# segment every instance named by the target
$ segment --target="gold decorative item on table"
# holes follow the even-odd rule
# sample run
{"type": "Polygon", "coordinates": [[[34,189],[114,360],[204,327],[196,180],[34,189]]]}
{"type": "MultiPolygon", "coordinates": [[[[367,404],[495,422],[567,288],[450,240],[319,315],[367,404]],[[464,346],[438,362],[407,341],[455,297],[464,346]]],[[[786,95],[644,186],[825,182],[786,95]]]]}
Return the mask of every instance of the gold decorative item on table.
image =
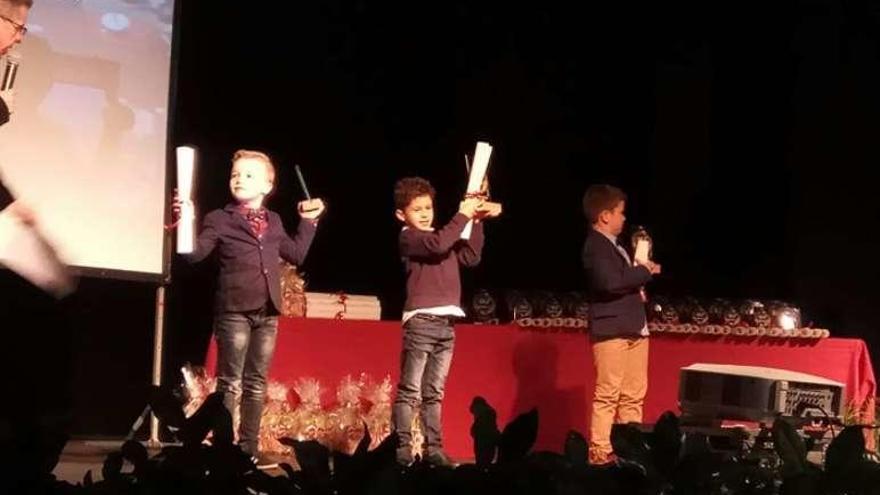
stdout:
{"type": "Polygon", "coordinates": [[[282,453],[289,453],[291,448],[281,444],[278,439],[292,436],[295,432],[297,424],[294,418],[293,410],[288,400],[289,387],[277,382],[270,382],[267,387],[266,401],[262,417],[258,441],[260,450],[265,452],[282,453]]]}
{"type": "MultiPolygon", "coordinates": [[[[315,440],[332,450],[352,453],[363,436],[365,424],[370,434],[371,440],[370,448],[375,448],[390,434],[391,401],[392,385],[390,376],[386,375],[381,382],[374,382],[368,375],[361,373],[357,380],[348,375],[342,379],[336,389],[336,404],[331,408],[325,408],[322,404],[323,387],[317,379],[305,377],[299,378],[290,386],[274,381],[269,381],[258,441],[260,450],[269,453],[292,455],[291,448],[280,443],[279,438],[289,438],[302,441],[315,440]]],[[[184,369],[185,386],[189,400],[185,406],[186,415],[191,416],[214,389],[215,381],[206,375],[203,368],[198,368],[187,365],[184,369]]],[[[420,450],[423,439],[418,425],[413,429],[414,443],[418,441],[416,453],[420,450]]]]}
{"type": "Polygon", "coordinates": [[[282,315],[290,317],[304,317],[306,313],[305,282],[304,278],[298,273],[297,267],[281,260],[281,269],[280,273],[281,283],[282,307],[281,309],[282,315]]]}

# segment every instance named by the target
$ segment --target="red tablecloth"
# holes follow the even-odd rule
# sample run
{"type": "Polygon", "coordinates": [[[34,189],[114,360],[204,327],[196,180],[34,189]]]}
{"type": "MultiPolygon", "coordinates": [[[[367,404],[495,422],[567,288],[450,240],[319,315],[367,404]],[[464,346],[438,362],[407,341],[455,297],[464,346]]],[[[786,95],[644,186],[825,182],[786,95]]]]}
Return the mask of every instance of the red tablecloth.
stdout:
{"type": "MultiPolygon", "coordinates": [[[[588,337],[582,334],[524,329],[511,325],[492,326],[460,325],[456,327],[456,348],[446,391],[443,418],[446,446],[449,454],[457,458],[472,457],[470,401],[477,395],[484,397],[497,411],[500,428],[516,415],[537,406],[540,424],[536,448],[560,451],[567,431],[573,429],[585,433],[588,427],[590,399],[594,383],[594,372],[588,337]]],[[[651,337],[648,393],[645,406],[645,423],[654,422],[666,409],[678,413],[677,397],[679,369],[697,362],[775,367],[817,375],[845,383],[847,400],[867,409],[863,420],[872,421],[876,384],[867,348],[862,340],[833,338],[814,341],[760,338],[692,336],[659,334],[651,337]]],[[[400,322],[343,321],[281,318],[276,353],[270,371],[271,379],[290,384],[299,377],[314,377],[328,390],[325,400],[333,402],[335,386],[347,375],[357,376],[365,372],[379,381],[390,373],[394,384],[399,376],[400,322]]],[[[212,341],[206,362],[209,372],[214,370],[216,350],[212,341]]]]}

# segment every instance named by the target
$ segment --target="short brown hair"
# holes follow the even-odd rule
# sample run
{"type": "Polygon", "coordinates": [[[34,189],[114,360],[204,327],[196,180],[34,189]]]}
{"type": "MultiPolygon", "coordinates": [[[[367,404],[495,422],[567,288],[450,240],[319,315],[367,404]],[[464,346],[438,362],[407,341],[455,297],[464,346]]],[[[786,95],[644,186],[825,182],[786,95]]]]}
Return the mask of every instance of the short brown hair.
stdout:
{"type": "Polygon", "coordinates": [[[267,176],[270,182],[274,185],[275,175],[275,168],[269,156],[265,153],[258,151],[244,149],[240,149],[234,152],[232,159],[233,164],[240,159],[255,159],[263,161],[266,164],[267,176]]]}
{"type": "Polygon", "coordinates": [[[394,194],[394,198],[395,208],[401,210],[405,209],[410,203],[414,199],[420,196],[427,195],[434,199],[435,195],[435,190],[431,184],[425,179],[418,177],[409,177],[398,180],[395,185],[394,194]]]}
{"type": "Polygon", "coordinates": [[[29,9],[33,7],[33,0],[0,0],[0,4],[6,4],[12,7],[18,7],[23,6],[29,9]]]}
{"type": "Polygon", "coordinates": [[[600,214],[604,211],[613,210],[620,203],[626,201],[627,197],[625,193],[619,188],[605,184],[599,184],[588,187],[583,197],[583,207],[584,213],[590,222],[594,224],[598,222],[600,214]]]}

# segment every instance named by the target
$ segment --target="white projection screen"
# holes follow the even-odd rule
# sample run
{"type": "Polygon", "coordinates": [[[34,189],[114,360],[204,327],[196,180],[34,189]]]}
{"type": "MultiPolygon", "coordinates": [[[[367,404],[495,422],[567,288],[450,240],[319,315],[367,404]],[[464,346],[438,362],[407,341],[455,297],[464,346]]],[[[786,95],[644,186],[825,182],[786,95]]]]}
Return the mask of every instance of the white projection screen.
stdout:
{"type": "Polygon", "coordinates": [[[164,223],[166,208],[166,166],[174,0],[37,0],[29,15],[29,34],[15,50],[21,57],[16,83],[15,110],[9,123],[0,129],[0,172],[8,189],[35,209],[42,232],[53,242],[63,260],[84,274],[131,279],[160,279],[165,269],[164,223]]]}

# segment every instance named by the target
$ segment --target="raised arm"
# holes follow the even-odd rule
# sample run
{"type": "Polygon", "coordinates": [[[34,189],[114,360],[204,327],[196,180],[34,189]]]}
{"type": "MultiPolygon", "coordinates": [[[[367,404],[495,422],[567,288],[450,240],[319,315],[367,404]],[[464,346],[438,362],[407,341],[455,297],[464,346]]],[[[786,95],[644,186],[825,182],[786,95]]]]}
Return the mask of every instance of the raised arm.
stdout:
{"type": "Polygon", "coordinates": [[[316,222],[308,219],[302,218],[299,222],[296,233],[293,238],[289,237],[284,231],[280,246],[280,256],[285,260],[292,264],[299,266],[303,263],[307,255],[312,242],[314,238],[317,226],[316,222]]]}
{"type": "Polygon", "coordinates": [[[461,213],[457,213],[446,226],[438,230],[430,232],[409,228],[402,232],[400,238],[400,254],[405,257],[428,257],[442,255],[448,253],[460,239],[460,235],[469,218],[461,213]]]}
{"type": "Polygon", "coordinates": [[[484,225],[482,221],[475,222],[472,229],[470,238],[466,240],[462,240],[456,246],[456,254],[460,264],[469,267],[473,267],[479,264],[481,260],[481,255],[485,240],[484,225]]]}

